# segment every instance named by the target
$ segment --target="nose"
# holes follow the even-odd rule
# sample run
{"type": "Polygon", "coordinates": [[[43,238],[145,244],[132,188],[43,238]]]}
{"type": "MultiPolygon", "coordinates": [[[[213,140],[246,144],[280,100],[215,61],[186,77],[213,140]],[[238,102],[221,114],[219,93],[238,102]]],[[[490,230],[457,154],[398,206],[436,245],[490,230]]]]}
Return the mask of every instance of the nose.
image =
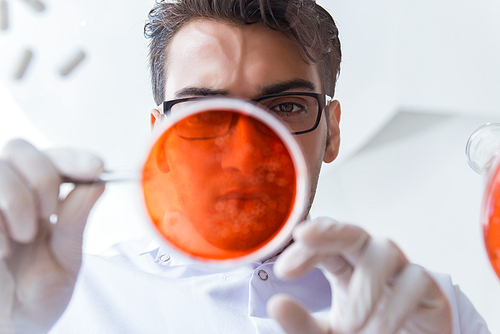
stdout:
{"type": "Polygon", "coordinates": [[[227,135],[221,138],[224,142],[220,144],[223,148],[221,164],[222,168],[226,170],[236,170],[241,172],[244,176],[248,176],[267,163],[265,161],[270,152],[270,148],[269,138],[256,128],[254,122],[258,122],[245,115],[240,115],[236,120],[236,122],[227,135]]]}

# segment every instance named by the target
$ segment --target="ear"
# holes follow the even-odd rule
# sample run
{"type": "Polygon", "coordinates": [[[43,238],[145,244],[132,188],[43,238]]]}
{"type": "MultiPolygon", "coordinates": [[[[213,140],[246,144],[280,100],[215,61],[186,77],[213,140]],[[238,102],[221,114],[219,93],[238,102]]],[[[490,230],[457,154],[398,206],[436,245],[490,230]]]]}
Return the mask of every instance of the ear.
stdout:
{"type": "Polygon", "coordinates": [[[327,146],[325,152],[324,159],[322,160],[326,163],[329,163],[335,160],[339,152],[340,140],[340,129],[339,125],[341,116],[341,107],[339,101],[335,100],[330,103],[329,107],[329,122],[327,146]]]}
{"type": "Polygon", "coordinates": [[[160,110],[154,109],[151,112],[150,118],[151,126],[151,130],[153,130],[156,123],[160,121],[161,115],[159,111],[160,110]]]}

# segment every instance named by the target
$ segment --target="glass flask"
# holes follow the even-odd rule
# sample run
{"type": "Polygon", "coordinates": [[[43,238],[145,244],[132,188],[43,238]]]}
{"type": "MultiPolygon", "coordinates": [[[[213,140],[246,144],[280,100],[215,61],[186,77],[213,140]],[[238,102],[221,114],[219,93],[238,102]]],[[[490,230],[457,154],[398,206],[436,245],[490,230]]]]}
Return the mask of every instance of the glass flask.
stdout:
{"type": "Polygon", "coordinates": [[[486,184],[481,210],[481,221],[485,245],[490,262],[496,274],[500,279],[500,123],[487,123],[476,130],[470,137],[467,143],[466,152],[469,164],[473,170],[482,175],[484,175],[486,184]]]}

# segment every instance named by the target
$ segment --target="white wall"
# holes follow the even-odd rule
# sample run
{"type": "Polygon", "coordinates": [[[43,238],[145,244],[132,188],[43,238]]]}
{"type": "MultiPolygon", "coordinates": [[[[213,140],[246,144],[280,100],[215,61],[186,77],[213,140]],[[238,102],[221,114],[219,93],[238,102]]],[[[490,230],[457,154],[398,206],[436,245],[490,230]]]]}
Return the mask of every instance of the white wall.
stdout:
{"type": "Polygon", "coordinates": [[[488,115],[498,113],[500,80],[500,63],[497,58],[500,53],[500,22],[498,18],[500,11],[500,2],[489,0],[468,1],[464,0],[354,0],[348,1],[324,0],[318,2],[329,10],[337,22],[343,47],[343,61],[337,95],[344,108],[343,120],[344,146],[348,154],[366,140],[366,133],[375,134],[383,123],[392,117],[396,111],[402,109],[416,111],[473,115],[488,115]]]}

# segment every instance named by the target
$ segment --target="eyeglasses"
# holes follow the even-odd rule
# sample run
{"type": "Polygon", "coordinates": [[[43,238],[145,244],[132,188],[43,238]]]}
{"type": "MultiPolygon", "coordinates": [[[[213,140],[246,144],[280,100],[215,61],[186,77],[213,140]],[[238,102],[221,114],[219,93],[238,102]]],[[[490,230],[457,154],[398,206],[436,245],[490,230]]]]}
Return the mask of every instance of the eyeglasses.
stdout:
{"type": "MultiPolygon", "coordinates": [[[[322,112],[326,105],[332,101],[332,97],[325,94],[298,92],[288,92],[284,93],[263,96],[248,101],[255,104],[273,115],[287,125],[292,135],[298,135],[314,131],[317,127],[320,121],[322,112]]],[[[213,112],[203,113],[195,117],[191,116],[184,126],[191,127],[186,130],[182,136],[188,139],[209,139],[218,137],[226,134],[235,122],[234,118],[235,112],[232,116],[226,112],[211,111],[213,112]]],[[[162,107],[164,116],[181,112],[188,104],[206,99],[215,98],[212,96],[205,96],[201,97],[182,98],[163,102],[162,107]]]]}

